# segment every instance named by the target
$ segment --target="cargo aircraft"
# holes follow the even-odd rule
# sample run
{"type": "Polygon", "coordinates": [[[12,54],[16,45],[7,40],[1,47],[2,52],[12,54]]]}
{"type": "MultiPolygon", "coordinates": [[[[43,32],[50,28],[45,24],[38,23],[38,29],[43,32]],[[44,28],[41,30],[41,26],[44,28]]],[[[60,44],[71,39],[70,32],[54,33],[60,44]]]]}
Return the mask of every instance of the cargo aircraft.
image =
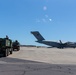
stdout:
{"type": "Polygon", "coordinates": [[[60,39],[59,42],[50,41],[46,41],[38,31],[31,31],[31,32],[35,37],[37,40],[36,42],[44,44],[52,47],[61,48],[69,48],[67,47],[75,48],[76,47],[76,43],[72,42],[68,42],[62,43],[62,41],[60,39]]]}

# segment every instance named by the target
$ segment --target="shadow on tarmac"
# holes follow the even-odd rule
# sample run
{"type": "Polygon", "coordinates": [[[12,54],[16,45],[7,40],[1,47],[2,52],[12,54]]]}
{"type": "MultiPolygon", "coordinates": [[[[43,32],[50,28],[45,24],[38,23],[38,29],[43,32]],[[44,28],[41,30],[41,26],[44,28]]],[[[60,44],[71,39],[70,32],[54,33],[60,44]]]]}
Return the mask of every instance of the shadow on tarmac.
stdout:
{"type": "Polygon", "coordinates": [[[0,57],[0,61],[3,61],[9,63],[42,63],[40,62],[33,61],[27,60],[26,60],[15,58],[6,57],[2,57],[1,59],[0,57]]]}
{"type": "Polygon", "coordinates": [[[24,60],[15,58],[3,57],[4,58],[0,58],[0,61],[7,62],[5,64],[1,63],[0,64],[0,74],[3,75],[9,75],[7,74],[11,75],[9,74],[13,75],[17,75],[15,74],[20,75],[52,75],[50,74],[55,75],[76,75],[76,65],[72,65],[62,64],[52,64],[41,62],[28,60],[24,60]]]}

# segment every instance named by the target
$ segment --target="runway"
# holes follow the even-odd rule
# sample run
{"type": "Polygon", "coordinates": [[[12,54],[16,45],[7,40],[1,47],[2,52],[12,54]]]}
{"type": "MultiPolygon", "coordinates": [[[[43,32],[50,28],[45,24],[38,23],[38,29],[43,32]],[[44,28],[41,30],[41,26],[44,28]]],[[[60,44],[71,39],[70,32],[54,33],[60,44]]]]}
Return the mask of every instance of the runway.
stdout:
{"type": "Polygon", "coordinates": [[[49,48],[44,48],[28,47],[22,47],[21,46],[20,51],[16,52],[18,51],[14,51],[13,54],[7,57],[4,57],[0,58],[0,75],[76,75],[76,49],[70,48],[65,49],[49,48]]]}

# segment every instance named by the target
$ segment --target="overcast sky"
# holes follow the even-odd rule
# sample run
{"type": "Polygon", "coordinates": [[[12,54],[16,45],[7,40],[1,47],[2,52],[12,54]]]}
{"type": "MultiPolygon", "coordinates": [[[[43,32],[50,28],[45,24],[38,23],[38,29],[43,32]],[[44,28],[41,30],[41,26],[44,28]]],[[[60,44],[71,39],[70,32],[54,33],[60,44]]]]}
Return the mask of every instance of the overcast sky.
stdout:
{"type": "Polygon", "coordinates": [[[76,0],[0,0],[0,37],[5,37],[7,35],[13,40],[19,39],[17,40],[19,40],[21,44],[25,44],[29,45],[27,44],[42,45],[40,44],[39,44],[35,42],[36,40],[34,36],[29,32],[32,31],[39,31],[46,40],[52,40],[57,41],[61,39],[63,41],[76,41],[76,0]]]}

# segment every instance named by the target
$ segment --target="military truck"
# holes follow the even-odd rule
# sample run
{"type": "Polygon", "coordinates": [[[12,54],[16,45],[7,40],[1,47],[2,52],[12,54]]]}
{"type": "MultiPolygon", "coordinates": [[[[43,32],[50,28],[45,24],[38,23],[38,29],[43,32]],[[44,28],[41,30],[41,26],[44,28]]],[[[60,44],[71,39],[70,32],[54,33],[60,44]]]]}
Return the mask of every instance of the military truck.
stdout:
{"type": "Polygon", "coordinates": [[[16,40],[14,41],[12,47],[13,45],[13,52],[15,50],[19,51],[20,49],[20,42],[19,44],[18,40],[16,40]]]}
{"type": "Polygon", "coordinates": [[[0,38],[0,54],[1,54],[5,57],[7,57],[10,53],[11,55],[13,51],[12,46],[12,40],[6,37],[7,38],[0,38]]]}

